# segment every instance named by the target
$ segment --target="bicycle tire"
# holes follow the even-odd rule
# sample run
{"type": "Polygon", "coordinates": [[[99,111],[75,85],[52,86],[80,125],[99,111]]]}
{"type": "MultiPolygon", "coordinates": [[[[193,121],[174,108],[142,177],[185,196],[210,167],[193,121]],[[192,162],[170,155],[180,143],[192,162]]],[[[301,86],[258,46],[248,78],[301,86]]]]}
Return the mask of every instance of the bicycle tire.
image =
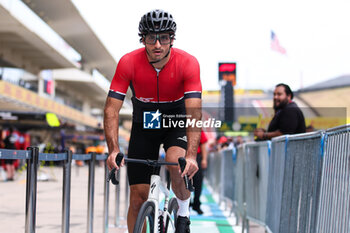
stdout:
{"type": "Polygon", "coordinates": [[[153,232],[154,227],[155,213],[155,206],[153,202],[148,202],[143,203],[138,214],[134,227],[133,233],[142,233],[143,231],[144,226],[146,226],[146,230],[149,229],[149,232],[153,232]],[[148,221],[145,220],[147,220],[148,217],[148,221]]]}
{"type": "MultiPolygon", "coordinates": [[[[174,197],[170,199],[168,209],[169,214],[173,216],[174,220],[174,225],[176,226],[177,219],[178,205],[177,201],[175,197],[174,197]]],[[[169,218],[167,218],[165,226],[165,231],[163,232],[167,233],[168,232],[169,222],[169,218]]]]}

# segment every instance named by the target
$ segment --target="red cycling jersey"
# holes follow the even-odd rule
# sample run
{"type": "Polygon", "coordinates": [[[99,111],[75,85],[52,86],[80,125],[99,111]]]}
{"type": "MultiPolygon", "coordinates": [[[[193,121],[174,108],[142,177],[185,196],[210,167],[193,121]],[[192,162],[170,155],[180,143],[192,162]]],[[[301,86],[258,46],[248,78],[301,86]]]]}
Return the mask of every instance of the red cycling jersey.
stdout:
{"type": "Polygon", "coordinates": [[[113,79],[110,88],[108,96],[122,100],[124,100],[127,90],[130,85],[134,97],[138,100],[145,103],[171,103],[186,98],[201,98],[201,87],[199,63],[195,57],[179,49],[173,48],[171,49],[170,58],[169,60],[162,70],[158,71],[149,63],[145,48],[141,48],[125,55],[120,59],[113,79]]]}

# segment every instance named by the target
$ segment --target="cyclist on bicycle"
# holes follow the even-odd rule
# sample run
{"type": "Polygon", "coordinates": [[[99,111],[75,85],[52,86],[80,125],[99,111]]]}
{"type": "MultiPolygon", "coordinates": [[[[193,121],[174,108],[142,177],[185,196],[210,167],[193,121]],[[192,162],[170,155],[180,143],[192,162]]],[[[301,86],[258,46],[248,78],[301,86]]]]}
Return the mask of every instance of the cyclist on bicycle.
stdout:
{"type": "MultiPolygon", "coordinates": [[[[177,162],[179,157],[185,157],[187,163],[184,171],[181,175],[179,169],[173,166],[169,166],[172,183],[172,188],[176,196],[179,206],[176,232],[190,232],[189,209],[190,193],[186,188],[182,177],[187,174],[191,179],[198,170],[196,159],[200,136],[200,130],[193,130],[189,128],[173,127],[162,127],[155,129],[147,129],[144,124],[146,114],[152,114],[152,121],[161,123],[161,115],[185,116],[194,120],[201,120],[201,86],[199,64],[195,57],[179,49],[172,48],[175,37],[176,24],[171,14],[162,10],[153,10],[143,16],[139,24],[139,31],[140,41],[145,47],[136,50],[123,56],[119,61],[106,102],[104,113],[104,128],[109,151],[109,156],[107,163],[109,169],[116,167],[115,158],[119,151],[118,138],[119,113],[129,85],[132,91],[133,115],[133,121],[128,151],[128,158],[149,159],[158,159],[160,145],[163,144],[166,152],[166,162],[177,162]]],[[[128,164],[127,170],[130,188],[130,201],[127,220],[129,232],[133,232],[134,225],[141,205],[147,200],[152,169],[145,165],[135,164],[128,164]]]]}

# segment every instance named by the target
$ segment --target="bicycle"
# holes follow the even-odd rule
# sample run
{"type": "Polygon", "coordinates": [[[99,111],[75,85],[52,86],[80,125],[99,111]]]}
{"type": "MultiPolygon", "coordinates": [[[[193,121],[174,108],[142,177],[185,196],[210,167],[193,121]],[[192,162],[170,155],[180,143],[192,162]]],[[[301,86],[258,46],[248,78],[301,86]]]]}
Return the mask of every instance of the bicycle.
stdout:
{"type": "MultiPolygon", "coordinates": [[[[170,224],[174,233],[177,219],[177,214],[178,206],[177,201],[174,197],[169,200],[170,190],[170,179],[167,180],[167,187],[162,182],[159,173],[161,166],[164,165],[178,166],[180,164],[181,171],[183,171],[186,165],[186,160],[182,157],[178,159],[179,163],[173,163],[155,160],[145,160],[124,158],[125,163],[141,163],[153,167],[153,171],[151,177],[150,188],[148,198],[141,207],[136,220],[133,233],[139,233],[144,232],[145,229],[152,233],[167,233],[169,226],[170,224]],[[165,195],[163,211],[160,208],[160,195],[161,191],[165,195]]],[[[117,186],[119,182],[116,178],[115,167],[110,172],[108,180],[117,186]]],[[[194,188],[192,184],[192,180],[188,180],[187,174],[184,178],[186,188],[190,191],[194,191],[194,188]]],[[[116,160],[117,165],[119,166],[124,156],[122,153],[118,153],[116,160]]]]}

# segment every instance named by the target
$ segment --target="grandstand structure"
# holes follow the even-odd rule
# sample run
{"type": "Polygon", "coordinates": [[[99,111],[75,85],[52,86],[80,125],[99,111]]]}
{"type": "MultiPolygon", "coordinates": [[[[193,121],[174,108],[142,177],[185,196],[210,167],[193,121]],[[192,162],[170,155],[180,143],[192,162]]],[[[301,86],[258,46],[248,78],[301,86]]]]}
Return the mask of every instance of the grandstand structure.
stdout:
{"type": "MultiPolygon", "coordinates": [[[[49,127],[45,121],[34,123],[37,114],[54,113],[63,124],[82,130],[102,130],[102,123],[103,107],[117,63],[108,50],[83,18],[72,1],[17,0],[0,1],[0,120],[1,125],[14,125],[19,129],[25,129],[36,127],[49,127]],[[32,114],[31,120],[25,120],[20,117],[22,113],[32,114]]],[[[130,118],[131,110],[126,102],[121,112],[123,117],[130,118]]]]}
{"type": "Polygon", "coordinates": [[[340,115],[340,117],[346,117],[349,124],[350,116],[350,100],[349,96],[350,90],[350,75],[344,75],[339,77],[338,77],[303,88],[298,91],[298,96],[305,104],[311,108],[316,112],[318,116],[330,116],[339,117],[339,110],[343,116],[340,115]],[[343,115],[345,110],[345,116],[343,115]]]}

